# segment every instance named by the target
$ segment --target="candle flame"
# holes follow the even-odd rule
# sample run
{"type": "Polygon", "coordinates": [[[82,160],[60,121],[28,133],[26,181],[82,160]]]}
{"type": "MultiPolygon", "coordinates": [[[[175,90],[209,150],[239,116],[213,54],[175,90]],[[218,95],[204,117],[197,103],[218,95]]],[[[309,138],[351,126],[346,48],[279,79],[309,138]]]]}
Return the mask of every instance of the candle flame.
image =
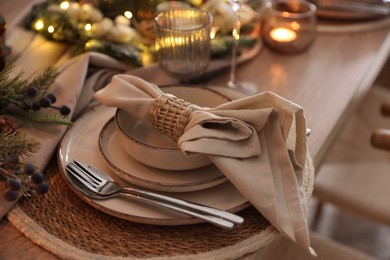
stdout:
{"type": "Polygon", "coordinates": [[[279,42],[289,42],[294,41],[297,37],[297,36],[296,32],[290,29],[286,28],[275,28],[277,29],[273,29],[270,33],[271,38],[279,42]]]}

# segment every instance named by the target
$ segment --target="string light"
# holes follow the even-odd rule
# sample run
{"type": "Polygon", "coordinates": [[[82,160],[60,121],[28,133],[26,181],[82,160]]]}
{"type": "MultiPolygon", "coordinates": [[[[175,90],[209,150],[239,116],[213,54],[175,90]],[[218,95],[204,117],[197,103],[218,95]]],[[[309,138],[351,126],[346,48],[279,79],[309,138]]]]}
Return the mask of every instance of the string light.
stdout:
{"type": "Polygon", "coordinates": [[[124,14],[125,17],[129,19],[131,19],[133,15],[132,12],[128,11],[125,11],[124,14]]]}
{"type": "Polygon", "coordinates": [[[38,29],[38,31],[43,29],[44,28],[44,24],[42,20],[38,19],[40,20],[37,20],[34,26],[37,31],[38,29]]]}
{"type": "Polygon", "coordinates": [[[89,23],[87,23],[84,28],[86,31],[90,31],[92,29],[92,25],[89,23]]]}
{"type": "Polygon", "coordinates": [[[47,30],[48,30],[49,33],[53,33],[54,31],[54,26],[50,25],[47,30]]]}
{"type": "Polygon", "coordinates": [[[70,5],[71,4],[67,1],[62,2],[60,4],[60,8],[66,10],[64,9],[68,9],[70,5]]]}

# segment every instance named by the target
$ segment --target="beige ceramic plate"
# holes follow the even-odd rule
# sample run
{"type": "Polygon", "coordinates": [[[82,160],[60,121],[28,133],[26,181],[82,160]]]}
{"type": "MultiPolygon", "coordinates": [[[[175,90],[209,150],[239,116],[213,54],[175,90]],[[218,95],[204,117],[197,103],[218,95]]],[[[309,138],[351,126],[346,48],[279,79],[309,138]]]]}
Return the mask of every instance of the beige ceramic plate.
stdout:
{"type": "Polygon", "coordinates": [[[135,185],[153,190],[173,192],[183,192],[194,191],[209,188],[221,184],[227,180],[225,176],[213,165],[208,166],[196,169],[179,171],[172,171],[159,169],[148,166],[139,162],[129,155],[121,146],[114,120],[110,119],[103,127],[99,137],[99,148],[109,167],[123,179],[135,185]]]}
{"type": "MultiPolygon", "coordinates": [[[[182,214],[160,209],[152,206],[121,198],[115,198],[104,200],[94,200],[87,197],[78,191],[69,180],[65,167],[67,163],[74,159],[90,164],[108,173],[119,182],[126,183],[110,170],[99,150],[98,145],[98,137],[101,130],[105,123],[114,116],[115,108],[97,107],[84,115],[76,121],[74,125],[68,130],[61,142],[58,152],[58,159],[60,171],[67,181],[72,190],[78,194],[81,198],[94,207],[108,214],[124,219],[141,223],[161,225],[178,225],[198,223],[203,221],[182,214]]],[[[229,181],[222,184],[208,189],[193,192],[171,193],[164,193],[170,195],[233,212],[236,212],[250,205],[234,187],[229,181]]]]}
{"type": "MultiPolygon", "coordinates": [[[[357,22],[371,19],[384,18],[385,16],[381,11],[380,13],[374,12],[365,11],[347,10],[333,10],[326,8],[321,8],[321,3],[325,7],[331,5],[331,1],[327,0],[311,0],[309,1],[315,3],[313,4],[318,4],[316,13],[318,17],[329,19],[345,20],[349,21],[353,21],[357,22]]],[[[363,5],[362,7],[363,9],[364,5],[371,6],[377,9],[382,9],[387,8],[382,0],[341,0],[343,1],[335,1],[335,5],[337,3],[349,5],[353,8],[355,4],[363,5]]]]}
{"type": "MultiPolygon", "coordinates": [[[[177,142],[156,130],[149,122],[144,122],[129,114],[124,110],[118,109],[115,116],[115,121],[118,134],[116,135],[120,145],[130,156],[146,165],[157,168],[167,170],[192,170],[212,164],[207,156],[200,154],[193,155],[188,157],[183,154],[178,147],[177,142]]],[[[170,86],[162,87],[163,90],[172,94],[193,104],[203,107],[214,107],[232,100],[219,93],[209,89],[201,87],[194,87],[193,85],[179,86],[170,86]]]]}

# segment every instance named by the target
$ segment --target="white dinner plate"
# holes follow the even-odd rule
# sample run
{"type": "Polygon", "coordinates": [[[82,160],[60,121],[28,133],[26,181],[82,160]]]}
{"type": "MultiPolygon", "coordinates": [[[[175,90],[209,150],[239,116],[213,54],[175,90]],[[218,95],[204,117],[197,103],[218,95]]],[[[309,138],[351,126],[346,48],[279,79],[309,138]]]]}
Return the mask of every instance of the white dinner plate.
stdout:
{"type": "MultiPolygon", "coordinates": [[[[96,167],[106,172],[119,182],[126,184],[123,180],[116,175],[108,166],[99,150],[98,143],[98,138],[102,128],[107,121],[113,117],[116,109],[99,106],[86,113],[76,121],[63,137],[58,150],[58,159],[60,172],[64,177],[71,189],[81,198],[92,206],[105,213],[124,219],[140,223],[163,225],[178,225],[191,224],[203,222],[202,220],[187,216],[182,214],[159,208],[138,202],[121,198],[113,198],[105,200],[93,200],[79,192],[73,185],[68,176],[65,167],[71,160],[76,159],[96,167]]],[[[250,205],[247,201],[241,194],[230,182],[227,181],[219,185],[210,188],[197,191],[187,192],[163,193],[168,195],[211,206],[232,212],[237,212],[250,205]]]]}
{"type": "Polygon", "coordinates": [[[126,151],[122,148],[113,117],[104,125],[99,137],[99,148],[106,162],[113,172],[126,181],[138,186],[157,191],[178,192],[183,192],[194,191],[209,188],[221,184],[227,180],[225,176],[213,165],[191,170],[173,171],[154,168],[141,163],[136,160],[132,157],[128,155],[126,151]]]}

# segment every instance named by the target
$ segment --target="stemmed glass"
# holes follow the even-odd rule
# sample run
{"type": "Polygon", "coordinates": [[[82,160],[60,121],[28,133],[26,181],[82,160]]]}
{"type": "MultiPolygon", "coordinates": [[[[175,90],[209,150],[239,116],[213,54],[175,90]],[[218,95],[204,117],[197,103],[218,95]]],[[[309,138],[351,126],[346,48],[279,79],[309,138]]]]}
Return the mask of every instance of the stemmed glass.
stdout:
{"type": "Polygon", "coordinates": [[[232,53],[231,57],[230,76],[228,83],[228,87],[235,89],[245,94],[251,95],[257,93],[257,88],[253,83],[247,82],[238,82],[236,79],[237,54],[239,46],[241,23],[240,17],[241,13],[241,9],[242,5],[247,1],[245,0],[228,0],[235,14],[233,25],[232,35],[233,39],[232,53]]]}

